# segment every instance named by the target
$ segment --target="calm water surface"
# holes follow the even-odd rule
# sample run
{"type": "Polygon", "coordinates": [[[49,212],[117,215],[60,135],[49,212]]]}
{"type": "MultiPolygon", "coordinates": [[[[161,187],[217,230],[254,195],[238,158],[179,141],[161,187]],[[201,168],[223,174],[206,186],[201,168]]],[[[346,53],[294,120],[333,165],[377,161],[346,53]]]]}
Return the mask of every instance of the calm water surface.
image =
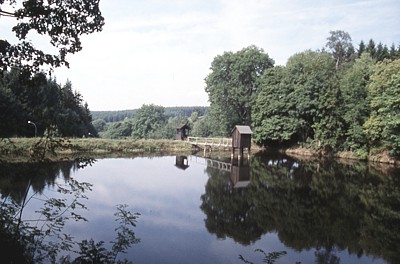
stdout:
{"type": "Polygon", "coordinates": [[[244,263],[238,256],[255,263],[262,263],[264,254],[254,250],[262,249],[267,256],[281,251],[281,255],[275,263],[400,263],[400,176],[398,169],[388,167],[377,169],[362,163],[349,165],[332,162],[318,163],[298,161],[287,157],[258,155],[239,164],[226,159],[212,160],[194,156],[177,156],[98,159],[90,166],[80,169],[70,163],[60,163],[35,170],[28,165],[3,165],[0,180],[0,189],[4,201],[11,198],[23,204],[24,190],[29,187],[28,197],[34,195],[43,199],[31,199],[23,212],[24,219],[35,219],[35,211],[42,206],[43,200],[53,195],[61,197],[55,190],[56,183],[61,184],[68,182],[71,177],[80,182],[92,183],[92,190],[86,193],[87,198],[84,202],[87,209],[77,211],[89,221],[70,221],[63,228],[63,232],[70,234],[78,241],[91,238],[95,241],[105,241],[105,247],[111,247],[107,242],[115,240],[115,214],[117,204],[127,204],[130,211],[140,213],[134,235],[141,240],[120,257],[138,263],[244,263]],[[28,177],[34,177],[28,184],[28,177]]]}

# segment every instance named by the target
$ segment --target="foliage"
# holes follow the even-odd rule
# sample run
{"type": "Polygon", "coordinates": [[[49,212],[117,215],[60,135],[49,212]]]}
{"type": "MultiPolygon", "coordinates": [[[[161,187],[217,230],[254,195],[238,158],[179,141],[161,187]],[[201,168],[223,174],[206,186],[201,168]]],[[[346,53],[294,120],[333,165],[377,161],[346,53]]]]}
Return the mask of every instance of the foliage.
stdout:
{"type": "Polygon", "coordinates": [[[76,210],[87,208],[83,204],[82,200],[86,199],[85,193],[91,189],[91,185],[87,183],[80,183],[75,180],[70,178],[65,185],[57,184],[57,192],[66,196],[62,198],[49,198],[45,200],[41,209],[37,211],[38,219],[23,219],[23,210],[32,199],[35,199],[39,192],[35,192],[29,197],[27,192],[33,183],[29,182],[25,192],[20,202],[14,200],[9,198],[4,199],[0,208],[2,212],[1,225],[1,230],[7,234],[22,250],[23,258],[28,259],[32,262],[39,263],[48,260],[55,262],[57,255],[60,250],[67,250],[71,248],[73,244],[72,239],[69,235],[61,233],[65,224],[69,219],[80,220],[85,220],[76,210]],[[54,243],[48,242],[47,239],[52,236],[54,243]],[[73,197],[69,200],[65,199],[68,195],[73,197]]]}
{"type": "Polygon", "coordinates": [[[343,99],[343,116],[345,123],[345,128],[346,141],[343,146],[343,150],[348,150],[355,151],[363,148],[367,143],[366,136],[363,129],[363,125],[370,115],[370,111],[369,102],[367,96],[367,87],[375,62],[368,53],[363,53],[347,71],[342,75],[340,82],[340,88],[343,99]]]}
{"type": "Polygon", "coordinates": [[[153,104],[148,105],[144,105],[138,110],[136,115],[132,121],[132,136],[137,139],[146,138],[152,138],[156,137],[155,133],[159,130],[165,125],[166,121],[166,117],[164,113],[165,109],[161,106],[157,106],[153,104]]]}
{"type": "Polygon", "coordinates": [[[136,238],[133,228],[136,227],[137,219],[140,215],[138,212],[133,214],[127,210],[127,205],[117,205],[117,211],[114,215],[119,224],[115,230],[117,234],[115,241],[111,241],[112,246],[112,250],[108,250],[105,247],[105,241],[96,242],[92,239],[82,241],[77,243],[79,247],[79,251],[74,251],[79,255],[72,262],[70,256],[62,257],[60,262],[65,264],[72,263],[132,263],[125,260],[126,261],[117,260],[118,254],[123,253],[134,244],[140,243],[140,239],[136,238]]]}
{"type": "Polygon", "coordinates": [[[92,124],[95,130],[100,133],[101,132],[103,132],[105,130],[107,125],[105,120],[103,119],[96,119],[92,121],[92,124]]]}
{"type": "MultiPolygon", "coordinates": [[[[138,109],[133,109],[131,110],[107,111],[91,111],[92,116],[93,120],[102,119],[107,123],[118,122],[122,121],[126,119],[131,119],[135,116],[138,109]]],[[[182,117],[190,117],[193,112],[197,112],[199,116],[204,116],[207,112],[208,107],[204,106],[181,106],[179,107],[165,107],[165,114],[167,118],[182,117]]]]}
{"type": "Polygon", "coordinates": [[[387,60],[376,64],[372,75],[370,84],[368,86],[368,95],[370,99],[371,115],[365,123],[364,126],[365,132],[372,145],[373,146],[386,145],[393,155],[400,156],[400,100],[398,95],[400,94],[400,59],[397,60],[391,61],[387,60]]]}
{"type": "Polygon", "coordinates": [[[274,62],[263,50],[254,46],[250,46],[235,53],[231,52],[226,52],[222,55],[215,57],[211,65],[211,73],[205,78],[206,86],[205,90],[208,94],[211,105],[210,114],[215,125],[220,128],[215,130],[222,136],[230,134],[232,128],[238,124],[247,125],[251,125],[251,113],[252,107],[255,97],[260,85],[260,80],[265,70],[273,66],[274,62]]]}
{"type": "Polygon", "coordinates": [[[80,241],[75,241],[73,237],[63,231],[65,224],[69,221],[88,221],[81,213],[87,209],[84,203],[87,192],[91,190],[91,184],[77,181],[70,177],[70,170],[80,168],[94,163],[91,159],[80,158],[78,161],[69,162],[50,163],[46,162],[13,164],[2,163],[0,177],[2,201],[0,208],[0,243],[7,252],[3,251],[2,260],[8,263],[48,263],[128,263],[128,260],[117,260],[118,255],[125,252],[132,245],[140,242],[134,231],[140,214],[129,212],[127,205],[117,205],[117,210],[115,214],[116,228],[116,238],[110,242],[110,250],[104,241],[96,242],[92,239],[80,241]],[[42,201],[42,207],[34,214],[24,218],[24,210],[32,200],[42,201]],[[57,194],[53,196],[46,196],[40,195],[47,184],[53,186],[57,194]],[[62,175],[65,183],[56,183],[55,178],[62,175]],[[71,252],[75,255],[73,260],[71,252]]]}
{"type": "Polygon", "coordinates": [[[130,119],[134,117],[136,113],[137,109],[132,109],[134,110],[130,110],[110,111],[91,111],[92,116],[94,120],[100,119],[105,121],[107,123],[118,122],[122,121],[126,119],[130,119]]]}
{"type": "Polygon", "coordinates": [[[128,120],[126,120],[122,122],[112,123],[107,127],[107,130],[101,135],[104,137],[113,139],[130,137],[132,133],[132,123],[128,120]]]}
{"type": "MultiPolygon", "coordinates": [[[[255,252],[259,252],[264,255],[264,257],[262,261],[263,263],[272,264],[276,263],[277,260],[281,257],[287,254],[287,252],[285,251],[275,251],[268,253],[261,249],[256,249],[255,252]]],[[[241,255],[239,255],[239,259],[243,262],[248,264],[252,264],[254,263],[247,260],[241,255]]]]}
{"type": "Polygon", "coordinates": [[[43,65],[47,65],[51,67],[56,67],[64,65],[69,66],[66,57],[68,53],[74,54],[82,49],[80,37],[85,34],[90,34],[97,31],[101,31],[104,24],[104,19],[101,14],[99,7],[99,0],[91,0],[79,1],[73,0],[39,1],[29,0],[23,1],[21,6],[20,1],[10,0],[0,0],[0,13],[1,19],[7,20],[16,19],[16,24],[12,29],[18,41],[15,45],[4,39],[0,40],[0,72],[6,71],[15,67],[29,73],[33,73],[38,72],[43,65]],[[52,54],[46,53],[36,48],[26,37],[32,32],[44,36],[48,36],[50,40],[50,44],[57,50],[57,54],[52,54]]]}
{"type": "MultiPolygon", "coordinates": [[[[253,140],[260,145],[279,147],[292,146],[298,144],[313,148],[322,152],[351,151],[365,158],[375,149],[389,150],[391,155],[398,156],[400,152],[399,144],[398,97],[397,63],[400,52],[393,44],[390,50],[380,42],[377,46],[371,38],[367,45],[362,41],[356,53],[353,48],[350,35],[345,31],[330,31],[326,46],[330,51],[305,51],[294,55],[288,59],[286,66],[279,66],[266,70],[262,77],[256,98],[253,102],[252,113],[252,120],[253,140]]],[[[232,113],[222,104],[218,107],[213,107],[210,111],[212,121],[218,116],[224,116],[219,112],[232,113]]]]}
{"type": "Polygon", "coordinates": [[[294,86],[292,86],[284,79],[286,76],[286,69],[282,67],[275,67],[266,71],[263,77],[260,91],[254,104],[252,114],[254,138],[255,142],[259,144],[264,144],[273,145],[277,144],[281,145],[286,143],[296,141],[298,132],[300,131],[302,125],[300,120],[295,116],[296,108],[294,94],[294,86]]]}
{"type": "Polygon", "coordinates": [[[50,135],[50,136],[40,138],[31,148],[30,153],[30,158],[34,161],[41,161],[48,160],[50,155],[51,156],[57,156],[56,150],[65,149],[70,147],[70,142],[67,140],[63,138],[57,138],[50,135]]]}
{"type": "Polygon", "coordinates": [[[380,42],[376,45],[374,40],[370,39],[367,46],[364,42],[365,41],[361,41],[357,52],[358,57],[359,57],[364,53],[366,53],[370,55],[374,60],[378,61],[382,61],[386,59],[392,59],[390,60],[399,59],[400,57],[400,46],[396,49],[394,43],[390,46],[390,50],[386,44],[384,45],[380,42]]]}
{"type": "Polygon", "coordinates": [[[0,115],[0,137],[19,136],[34,136],[33,130],[30,124],[26,124],[28,120],[36,124],[38,136],[46,134],[53,133],[60,136],[69,137],[77,136],[80,137],[90,134],[97,137],[97,132],[91,123],[92,119],[87,103],[84,103],[81,94],[72,90],[72,84],[69,80],[62,86],[57,83],[55,79],[48,79],[43,73],[39,73],[31,77],[17,70],[13,70],[4,74],[0,81],[0,109],[3,110],[0,115]]]}
{"type": "Polygon", "coordinates": [[[335,31],[330,31],[330,35],[327,39],[328,42],[327,42],[326,46],[331,52],[336,62],[336,68],[339,68],[339,65],[343,62],[350,59],[354,53],[354,50],[349,33],[345,32],[341,30],[337,30],[335,31]]]}
{"type": "Polygon", "coordinates": [[[334,149],[341,138],[341,129],[342,125],[341,114],[339,106],[342,100],[340,91],[335,82],[336,71],[334,62],[328,54],[324,52],[305,51],[290,57],[285,68],[275,68],[265,72],[263,78],[262,87],[253,109],[253,116],[254,138],[258,144],[279,145],[296,143],[300,139],[304,142],[309,138],[319,142],[318,147],[334,149]]]}
{"type": "MultiPolygon", "coordinates": [[[[324,263],[322,259],[338,261],[337,251],[346,251],[352,254],[381,257],[390,263],[396,263],[400,260],[398,255],[400,238],[399,188],[400,180],[398,176],[399,169],[393,167],[385,172],[375,170],[365,164],[361,163],[351,166],[333,161],[317,162],[302,162],[283,156],[266,156],[259,154],[251,158],[250,181],[246,188],[234,188],[231,173],[207,167],[209,177],[205,187],[205,192],[201,197],[201,208],[207,217],[205,223],[208,231],[220,238],[230,237],[238,243],[246,245],[253,243],[266,233],[275,232],[280,240],[287,247],[297,251],[307,250],[314,248],[318,249],[315,255],[316,263],[324,263]]],[[[242,171],[246,168],[242,166],[242,171]]]]}
{"type": "Polygon", "coordinates": [[[208,115],[204,117],[199,119],[193,124],[191,134],[192,136],[203,137],[208,137],[216,134],[215,131],[214,129],[213,131],[213,124],[212,120],[211,115],[208,114],[208,115]]]}

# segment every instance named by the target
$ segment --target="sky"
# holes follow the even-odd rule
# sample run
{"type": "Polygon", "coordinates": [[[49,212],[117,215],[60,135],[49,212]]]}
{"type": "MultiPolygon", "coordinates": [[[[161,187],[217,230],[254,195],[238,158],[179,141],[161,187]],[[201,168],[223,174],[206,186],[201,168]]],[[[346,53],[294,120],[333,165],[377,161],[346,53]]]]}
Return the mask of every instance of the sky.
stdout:
{"type": "MultiPolygon", "coordinates": [[[[82,37],[83,50],[67,57],[71,68],[57,68],[54,73],[59,83],[64,84],[67,79],[71,81],[74,89],[80,92],[91,110],[123,110],[140,108],[143,104],[154,104],[166,107],[175,106],[209,106],[204,80],[210,72],[211,63],[215,57],[227,51],[235,52],[252,45],[262,49],[275,61],[275,65],[285,65],[290,56],[308,49],[315,50],[323,48],[330,31],[341,30],[348,32],[356,48],[362,39],[367,43],[371,38],[389,46],[393,43],[400,46],[400,0],[322,0],[178,0],[100,0],[100,8],[105,19],[104,31],[82,37]]],[[[0,32],[4,30],[0,24],[0,32]]]]}

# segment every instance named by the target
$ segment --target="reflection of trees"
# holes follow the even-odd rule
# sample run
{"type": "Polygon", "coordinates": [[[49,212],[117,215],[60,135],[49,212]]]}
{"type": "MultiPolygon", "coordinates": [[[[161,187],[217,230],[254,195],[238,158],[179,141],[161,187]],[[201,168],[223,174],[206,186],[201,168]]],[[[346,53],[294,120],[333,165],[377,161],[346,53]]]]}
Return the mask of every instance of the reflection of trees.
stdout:
{"type": "Polygon", "coordinates": [[[201,196],[202,203],[201,208],[207,215],[206,226],[210,233],[215,233],[219,239],[220,238],[230,237],[243,244],[249,244],[259,239],[263,232],[263,231],[253,217],[254,213],[251,212],[254,210],[251,199],[246,188],[234,189],[233,185],[230,179],[230,173],[228,172],[209,167],[208,166],[207,172],[210,176],[206,186],[206,193],[201,196]]]}
{"type": "Polygon", "coordinates": [[[251,159],[251,182],[246,189],[233,189],[229,179],[229,173],[223,173],[216,170],[207,170],[209,177],[202,199],[202,210],[207,214],[206,225],[208,230],[220,237],[228,236],[243,244],[253,242],[266,232],[277,232],[280,239],[287,246],[299,250],[317,248],[316,258],[328,258],[335,259],[334,251],[346,249],[351,253],[356,255],[371,254],[397,264],[400,260],[397,254],[400,250],[400,183],[399,170],[395,169],[390,173],[383,175],[371,170],[365,164],[352,166],[341,165],[334,162],[316,163],[298,163],[288,158],[274,159],[257,156],[251,159]]]}
{"type": "Polygon", "coordinates": [[[139,214],[133,214],[128,211],[126,205],[118,205],[115,216],[119,226],[115,229],[117,235],[116,240],[109,243],[113,246],[110,251],[106,249],[103,240],[96,243],[92,240],[74,241],[73,237],[63,232],[64,225],[69,221],[88,221],[80,215],[80,210],[86,209],[84,202],[87,192],[91,190],[91,184],[77,181],[70,177],[70,172],[77,169],[93,163],[94,159],[79,159],[73,162],[6,163],[0,163],[0,190],[2,200],[0,206],[0,246],[2,250],[2,263],[40,263],[47,262],[56,263],[60,253],[73,252],[77,257],[73,260],[69,255],[60,259],[64,263],[115,263],[118,254],[127,250],[131,245],[139,242],[133,230],[139,214]],[[23,212],[33,198],[42,201],[41,207],[35,211],[35,217],[27,219],[23,217],[23,212]],[[42,195],[45,186],[53,186],[57,194],[53,197],[42,195]],[[59,183],[55,180],[62,175],[64,179],[63,183],[59,183]]]}
{"type": "Polygon", "coordinates": [[[65,181],[70,178],[70,171],[78,169],[79,162],[71,161],[64,161],[62,162],[45,162],[33,163],[29,162],[23,163],[0,163],[0,192],[3,198],[7,196],[11,198],[17,203],[21,203],[25,195],[27,189],[31,187],[34,192],[41,193],[47,185],[54,185],[56,180],[59,176],[63,176],[65,181]]]}

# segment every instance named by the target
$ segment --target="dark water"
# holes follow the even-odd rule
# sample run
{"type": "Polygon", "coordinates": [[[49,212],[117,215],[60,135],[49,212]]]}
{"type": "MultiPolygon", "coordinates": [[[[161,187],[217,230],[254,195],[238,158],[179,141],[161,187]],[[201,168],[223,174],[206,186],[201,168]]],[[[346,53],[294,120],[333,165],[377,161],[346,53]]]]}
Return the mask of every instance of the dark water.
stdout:
{"type": "MultiPolygon", "coordinates": [[[[64,225],[41,237],[43,245],[57,243],[59,234],[70,234],[72,248],[67,251],[53,245],[50,250],[60,253],[55,258],[57,263],[61,255],[69,255],[71,261],[79,255],[76,242],[92,239],[96,242],[104,241],[102,247],[110,251],[116,238],[116,204],[127,204],[131,213],[140,213],[133,231],[140,242],[132,244],[125,254],[118,254],[118,259],[125,259],[138,263],[243,263],[247,261],[257,263],[320,263],[400,263],[400,170],[392,167],[376,168],[363,163],[341,164],[334,162],[308,162],[295,160],[284,156],[257,155],[247,160],[233,163],[228,159],[211,160],[195,156],[181,157],[170,156],[103,159],[92,161],[90,166],[83,166],[85,162],[66,162],[35,164],[0,163],[0,191],[2,196],[1,247],[16,245],[11,256],[3,256],[2,264],[32,248],[32,244],[21,246],[18,242],[21,236],[18,232],[30,235],[30,228],[23,229],[21,224],[10,232],[10,222],[18,222],[46,229],[42,214],[36,212],[48,207],[43,204],[53,197],[68,205],[53,214],[70,213],[84,217],[88,221],[65,220],[64,225]],[[81,194],[76,186],[83,181],[92,184],[91,189],[81,194]],[[67,206],[75,199],[80,202],[72,207],[67,206]],[[5,206],[11,203],[15,206],[12,212],[5,206]],[[72,187],[72,192],[64,191],[72,187]]],[[[53,211],[59,204],[54,203],[50,207],[53,211]]],[[[38,256],[37,251],[29,256],[38,256]]],[[[42,262],[50,262],[49,257],[42,262]]]]}

